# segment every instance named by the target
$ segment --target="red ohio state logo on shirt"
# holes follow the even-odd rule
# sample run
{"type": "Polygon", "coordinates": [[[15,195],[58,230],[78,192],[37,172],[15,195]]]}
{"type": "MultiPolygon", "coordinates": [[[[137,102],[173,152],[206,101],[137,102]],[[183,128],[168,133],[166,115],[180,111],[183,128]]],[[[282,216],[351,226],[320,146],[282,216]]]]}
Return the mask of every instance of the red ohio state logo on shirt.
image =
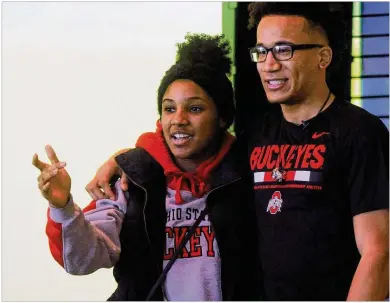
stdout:
{"type": "Polygon", "coordinates": [[[282,202],[283,204],[282,196],[280,191],[275,191],[272,195],[271,199],[269,201],[267,208],[267,212],[269,212],[273,215],[279,212],[281,212],[282,202]]]}

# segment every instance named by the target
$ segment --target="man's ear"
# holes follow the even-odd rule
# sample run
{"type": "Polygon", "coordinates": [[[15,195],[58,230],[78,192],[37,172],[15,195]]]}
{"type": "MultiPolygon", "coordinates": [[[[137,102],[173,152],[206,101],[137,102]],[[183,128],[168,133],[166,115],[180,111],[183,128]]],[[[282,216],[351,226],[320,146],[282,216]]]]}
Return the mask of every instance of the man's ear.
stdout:
{"type": "Polygon", "coordinates": [[[326,47],[321,48],[318,53],[319,59],[319,68],[322,69],[326,69],[330,64],[332,60],[332,49],[328,46],[324,46],[326,47]]]}

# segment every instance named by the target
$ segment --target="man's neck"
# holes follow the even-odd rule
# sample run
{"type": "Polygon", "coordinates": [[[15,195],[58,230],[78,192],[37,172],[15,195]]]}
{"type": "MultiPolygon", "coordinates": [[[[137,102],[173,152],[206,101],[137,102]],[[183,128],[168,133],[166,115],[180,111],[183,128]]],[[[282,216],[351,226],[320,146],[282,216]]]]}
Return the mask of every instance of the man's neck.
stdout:
{"type": "Polygon", "coordinates": [[[318,114],[320,110],[322,111],[326,109],[334,100],[334,94],[329,94],[329,90],[319,94],[315,97],[308,98],[304,100],[290,104],[281,104],[281,108],[283,113],[284,118],[288,121],[297,125],[299,125],[304,121],[310,120],[318,114]],[[329,95],[329,99],[327,99],[328,95],[329,95]],[[326,105],[323,107],[324,103],[326,105]]]}

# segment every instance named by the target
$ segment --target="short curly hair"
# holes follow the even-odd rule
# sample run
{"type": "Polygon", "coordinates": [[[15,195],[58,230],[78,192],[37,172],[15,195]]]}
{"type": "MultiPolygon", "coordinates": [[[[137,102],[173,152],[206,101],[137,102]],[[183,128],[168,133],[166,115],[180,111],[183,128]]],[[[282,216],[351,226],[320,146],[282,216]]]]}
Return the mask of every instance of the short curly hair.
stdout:
{"type": "Polygon", "coordinates": [[[342,4],[335,2],[255,2],[248,5],[249,17],[249,23],[248,27],[252,28],[257,26],[263,17],[271,15],[294,15],[304,17],[312,28],[318,28],[328,40],[329,44],[333,51],[335,61],[338,62],[343,58],[347,49],[346,43],[345,43],[347,35],[347,24],[345,21],[345,12],[342,4]]]}
{"type": "Polygon", "coordinates": [[[212,99],[216,105],[217,111],[222,120],[226,123],[225,129],[230,127],[233,122],[235,115],[235,106],[233,89],[231,81],[227,77],[230,73],[232,62],[230,55],[231,46],[223,34],[219,35],[195,34],[187,34],[183,43],[177,43],[178,49],[176,58],[176,62],[171,68],[167,70],[162,80],[158,89],[158,111],[161,118],[162,111],[162,98],[169,85],[176,80],[183,79],[192,80],[204,89],[212,99]]]}

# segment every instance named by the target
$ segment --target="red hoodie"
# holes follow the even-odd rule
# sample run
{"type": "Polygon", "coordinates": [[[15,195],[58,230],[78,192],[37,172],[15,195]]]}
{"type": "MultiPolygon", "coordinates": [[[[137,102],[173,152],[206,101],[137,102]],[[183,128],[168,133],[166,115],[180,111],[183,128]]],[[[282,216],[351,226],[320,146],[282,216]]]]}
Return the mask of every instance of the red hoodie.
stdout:
{"type": "Polygon", "coordinates": [[[152,132],[145,133],[139,137],[139,138],[135,146],[143,148],[163,167],[167,182],[168,187],[176,191],[175,199],[177,204],[181,204],[184,202],[180,194],[180,190],[186,190],[190,191],[194,197],[201,198],[209,189],[207,183],[210,172],[218,165],[227,153],[235,139],[230,133],[226,132],[220,149],[217,154],[211,157],[198,166],[195,172],[185,172],[176,166],[171,157],[163,135],[160,121],[157,121],[157,127],[156,132],[152,133],[152,132]]]}
{"type": "MultiPolygon", "coordinates": [[[[160,123],[158,121],[156,133],[146,133],[140,136],[135,146],[143,148],[158,161],[163,168],[167,177],[167,181],[168,187],[176,191],[175,197],[176,203],[181,204],[183,200],[180,194],[180,190],[186,190],[191,191],[192,195],[201,198],[209,189],[207,185],[207,179],[211,171],[218,165],[229,150],[232,143],[234,142],[235,138],[227,132],[226,133],[221,146],[222,146],[218,153],[201,164],[194,173],[185,172],[179,169],[174,163],[171,157],[163,137],[160,123]]],[[[67,240],[63,238],[64,228],[63,223],[58,223],[52,220],[50,214],[50,209],[47,210],[47,220],[46,233],[49,239],[49,246],[54,259],[64,268],[64,244],[67,240]]],[[[83,209],[83,213],[92,212],[98,208],[95,200],[83,209]]],[[[53,211],[62,212],[61,208],[53,211]]],[[[84,227],[89,225],[82,223],[84,227]]],[[[82,228],[78,227],[79,232],[82,228]]]]}

